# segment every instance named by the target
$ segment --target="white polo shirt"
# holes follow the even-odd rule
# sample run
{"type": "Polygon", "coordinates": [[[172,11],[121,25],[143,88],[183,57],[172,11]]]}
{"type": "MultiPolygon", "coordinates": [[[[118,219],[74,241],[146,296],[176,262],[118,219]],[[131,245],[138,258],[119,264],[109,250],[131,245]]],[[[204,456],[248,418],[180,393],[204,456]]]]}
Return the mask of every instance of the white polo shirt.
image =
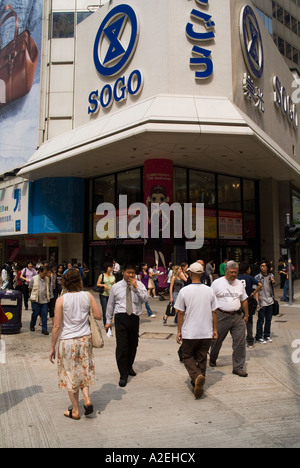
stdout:
{"type": "Polygon", "coordinates": [[[231,312],[238,311],[241,307],[241,302],[247,299],[248,295],[246,293],[243,283],[237,279],[231,283],[225,277],[221,277],[212,283],[211,287],[215,294],[217,298],[219,304],[219,308],[227,312],[231,312]]]}
{"type": "Polygon", "coordinates": [[[213,335],[213,324],[212,311],[216,310],[219,306],[215,294],[211,288],[203,284],[194,283],[182,288],[179,293],[175,304],[175,308],[185,312],[184,320],[182,328],[182,339],[212,339],[213,335]]]}

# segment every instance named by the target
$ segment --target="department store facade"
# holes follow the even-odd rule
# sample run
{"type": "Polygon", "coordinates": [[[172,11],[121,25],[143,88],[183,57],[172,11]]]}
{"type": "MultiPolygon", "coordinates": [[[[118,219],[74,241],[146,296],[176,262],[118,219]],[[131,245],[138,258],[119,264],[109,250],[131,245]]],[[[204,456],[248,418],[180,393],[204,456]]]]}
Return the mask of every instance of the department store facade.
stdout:
{"type": "MultiPolygon", "coordinates": [[[[47,236],[58,239],[57,261],[72,258],[89,263],[95,275],[100,271],[106,258],[115,257],[121,264],[126,261],[154,263],[158,259],[161,267],[171,261],[179,264],[182,260],[213,259],[218,264],[226,257],[250,262],[262,256],[277,261],[284,252],[284,228],[286,213],[291,213],[296,221],[299,216],[300,194],[300,171],[299,114],[293,76],[277,49],[251,3],[239,0],[223,0],[221,9],[218,0],[154,0],[147,2],[141,0],[115,1],[106,4],[77,26],[74,67],[73,120],[71,129],[59,133],[58,125],[18,173],[21,183],[29,183],[35,195],[31,205],[27,234],[33,238],[47,236]],[[185,250],[185,238],[155,239],[142,237],[134,239],[116,233],[114,238],[99,239],[96,227],[103,216],[97,208],[104,202],[115,206],[117,221],[123,214],[119,205],[120,195],[127,195],[128,205],[160,200],[170,203],[204,203],[205,211],[204,246],[200,249],[185,250]],[[64,187],[68,186],[67,196],[70,212],[51,209],[43,197],[38,203],[39,195],[53,186],[52,194],[59,192],[64,200],[64,187]],[[37,223],[37,215],[43,211],[44,223],[37,223]],[[65,251],[64,235],[70,236],[65,251]],[[65,222],[60,225],[54,221],[56,217],[65,222]]],[[[51,39],[44,38],[44,54],[50,48],[51,39]]],[[[54,100],[58,108],[65,105],[56,95],[54,100]]],[[[47,62],[44,58],[41,74],[46,74],[47,62]]],[[[56,80],[63,82],[65,75],[58,75],[56,80]]],[[[294,251],[295,262],[299,262],[298,251],[294,251]]]]}

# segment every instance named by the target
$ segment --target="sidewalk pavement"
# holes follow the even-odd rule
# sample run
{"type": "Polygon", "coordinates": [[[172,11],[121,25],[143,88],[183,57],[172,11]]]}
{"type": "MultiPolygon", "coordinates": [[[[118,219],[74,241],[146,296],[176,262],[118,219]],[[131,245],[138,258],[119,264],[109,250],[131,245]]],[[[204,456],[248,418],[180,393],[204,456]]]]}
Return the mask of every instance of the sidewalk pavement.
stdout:
{"type": "MultiPolygon", "coordinates": [[[[29,330],[30,311],[23,311],[23,328],[19,335],[2,335],[0,358],[0,448],[7,448],[159,448],[262,447],[267,448],[300,447],[300,280],[295,285],[295,303],[291,306],[281,303],[281,316],[273,318],[272,329],[273,343],[258,345],[252,350],[247,352],[247,365],[248,379],[232,375],[232,343],[230,335],[224,343],[216,369],[208,368],[204,396],[196,402],[184,365],[180,363],[177,355],[176,326],[173,319],[169,318],[167,327],[162,325],[162,318],[168,302],[151,299],[150,304],[157,318],[148,318],[145,309],[141,317],[140,340],[135,366],[137,376],[130,379],[125,389],[118,386],[119,377],[115,360],[115,338],[108,339],[105,334],[105,347],[101,350],[95,350],[96,370],[96,384],[90,391],[95,410],[89,418],[83,417],[83,399],[79,400],[82,413],[80,421],[68,420],[63,414],[69,405],[68,394],[57,389],[57,368],[48,359],[51,337],[43,336],[38,329],[34,333],[29,330]]],[[[281,290],[276,290],[277,297],[281,297],[281,290]]],[[[49,320],[49,332],[53,328],[49,320]]]]}

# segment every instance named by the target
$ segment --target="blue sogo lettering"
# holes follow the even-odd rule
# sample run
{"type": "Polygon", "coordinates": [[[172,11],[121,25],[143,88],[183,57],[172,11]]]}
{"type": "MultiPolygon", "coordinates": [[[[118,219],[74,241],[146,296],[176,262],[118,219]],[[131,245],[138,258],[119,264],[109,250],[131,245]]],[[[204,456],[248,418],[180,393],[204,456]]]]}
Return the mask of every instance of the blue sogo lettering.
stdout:
{"type": "MultiPolygon", "coordinates": [[[[210,41],[215,38],[215,34],[213,30],[215,26],[215,22],[212,20],[212,16],[199,10],[193,9],[191,13],[191,18],[204,24],[207,32],[196,32],[194,28],[195,25],[189,22],[186,27],[186,34],[189,39],[196,42],[201,42],[210,41]]],[[[193,46],[192,53],[197,56],[190,59],[190,65],[205,68],[200,71],[196,70],[195,75],[196,79],[207,79],[212,76],[213,72],[213,62],[211,56],[211,51],[203,47],[193,46]]],[[[208,6],[208,0],[195,0],[199,6],[208,6]]]]}
{"type": "Polygon", "coordinates": [[[143,87],[143,78],[142,73],[138,70],[134,70],[130,75],[126,85],[126,80],[125,76],[121,77],[117,79],[114,85],[107,84],[103,87],[101,91],[97,90],[91,92],[88,99],[89,103],[88,114],[94,114],[100,111],[100,108],[109,109],[113,105],[114,101],[120,103],[127,100],[128,93],[132,96],[136,96],[142,91],[143,87]]]}

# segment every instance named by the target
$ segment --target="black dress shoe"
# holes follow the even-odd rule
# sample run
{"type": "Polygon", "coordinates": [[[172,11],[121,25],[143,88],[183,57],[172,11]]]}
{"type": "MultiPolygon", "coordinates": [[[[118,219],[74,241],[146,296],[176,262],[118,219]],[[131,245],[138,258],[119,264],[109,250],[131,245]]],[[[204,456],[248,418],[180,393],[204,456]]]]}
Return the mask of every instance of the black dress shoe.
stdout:
{"type": "Polygon", "coordinates": [[[121,387],[125,387],[127,384],[127,378],[125,379],[121,378],[119,382],[119,386],[121,387]]]}
{"type": "Polygon", "coordinates": [[[244,378],[248,377],[248,375],[245,371],[241,370],[233,370],[232,373],[239,376],[240,377],[244,377],[244,378]]]}
{"type": "Polygon", "coordinates": [[[47,330],[43,330],[41,333],[44,335],[49,335],[49,332],[47,330]]]}
{"type": "Polygon", "coordinates": [[[135,371],[131,368],[128,372],[129,375],[132,376],[136,376],[137,375],[135,371]]]}
{"type": "Polygon", "coordinates": [[[31,326],[30,327],[30,331],[34,332],[35,331],[35,327],[31,326]]]}

